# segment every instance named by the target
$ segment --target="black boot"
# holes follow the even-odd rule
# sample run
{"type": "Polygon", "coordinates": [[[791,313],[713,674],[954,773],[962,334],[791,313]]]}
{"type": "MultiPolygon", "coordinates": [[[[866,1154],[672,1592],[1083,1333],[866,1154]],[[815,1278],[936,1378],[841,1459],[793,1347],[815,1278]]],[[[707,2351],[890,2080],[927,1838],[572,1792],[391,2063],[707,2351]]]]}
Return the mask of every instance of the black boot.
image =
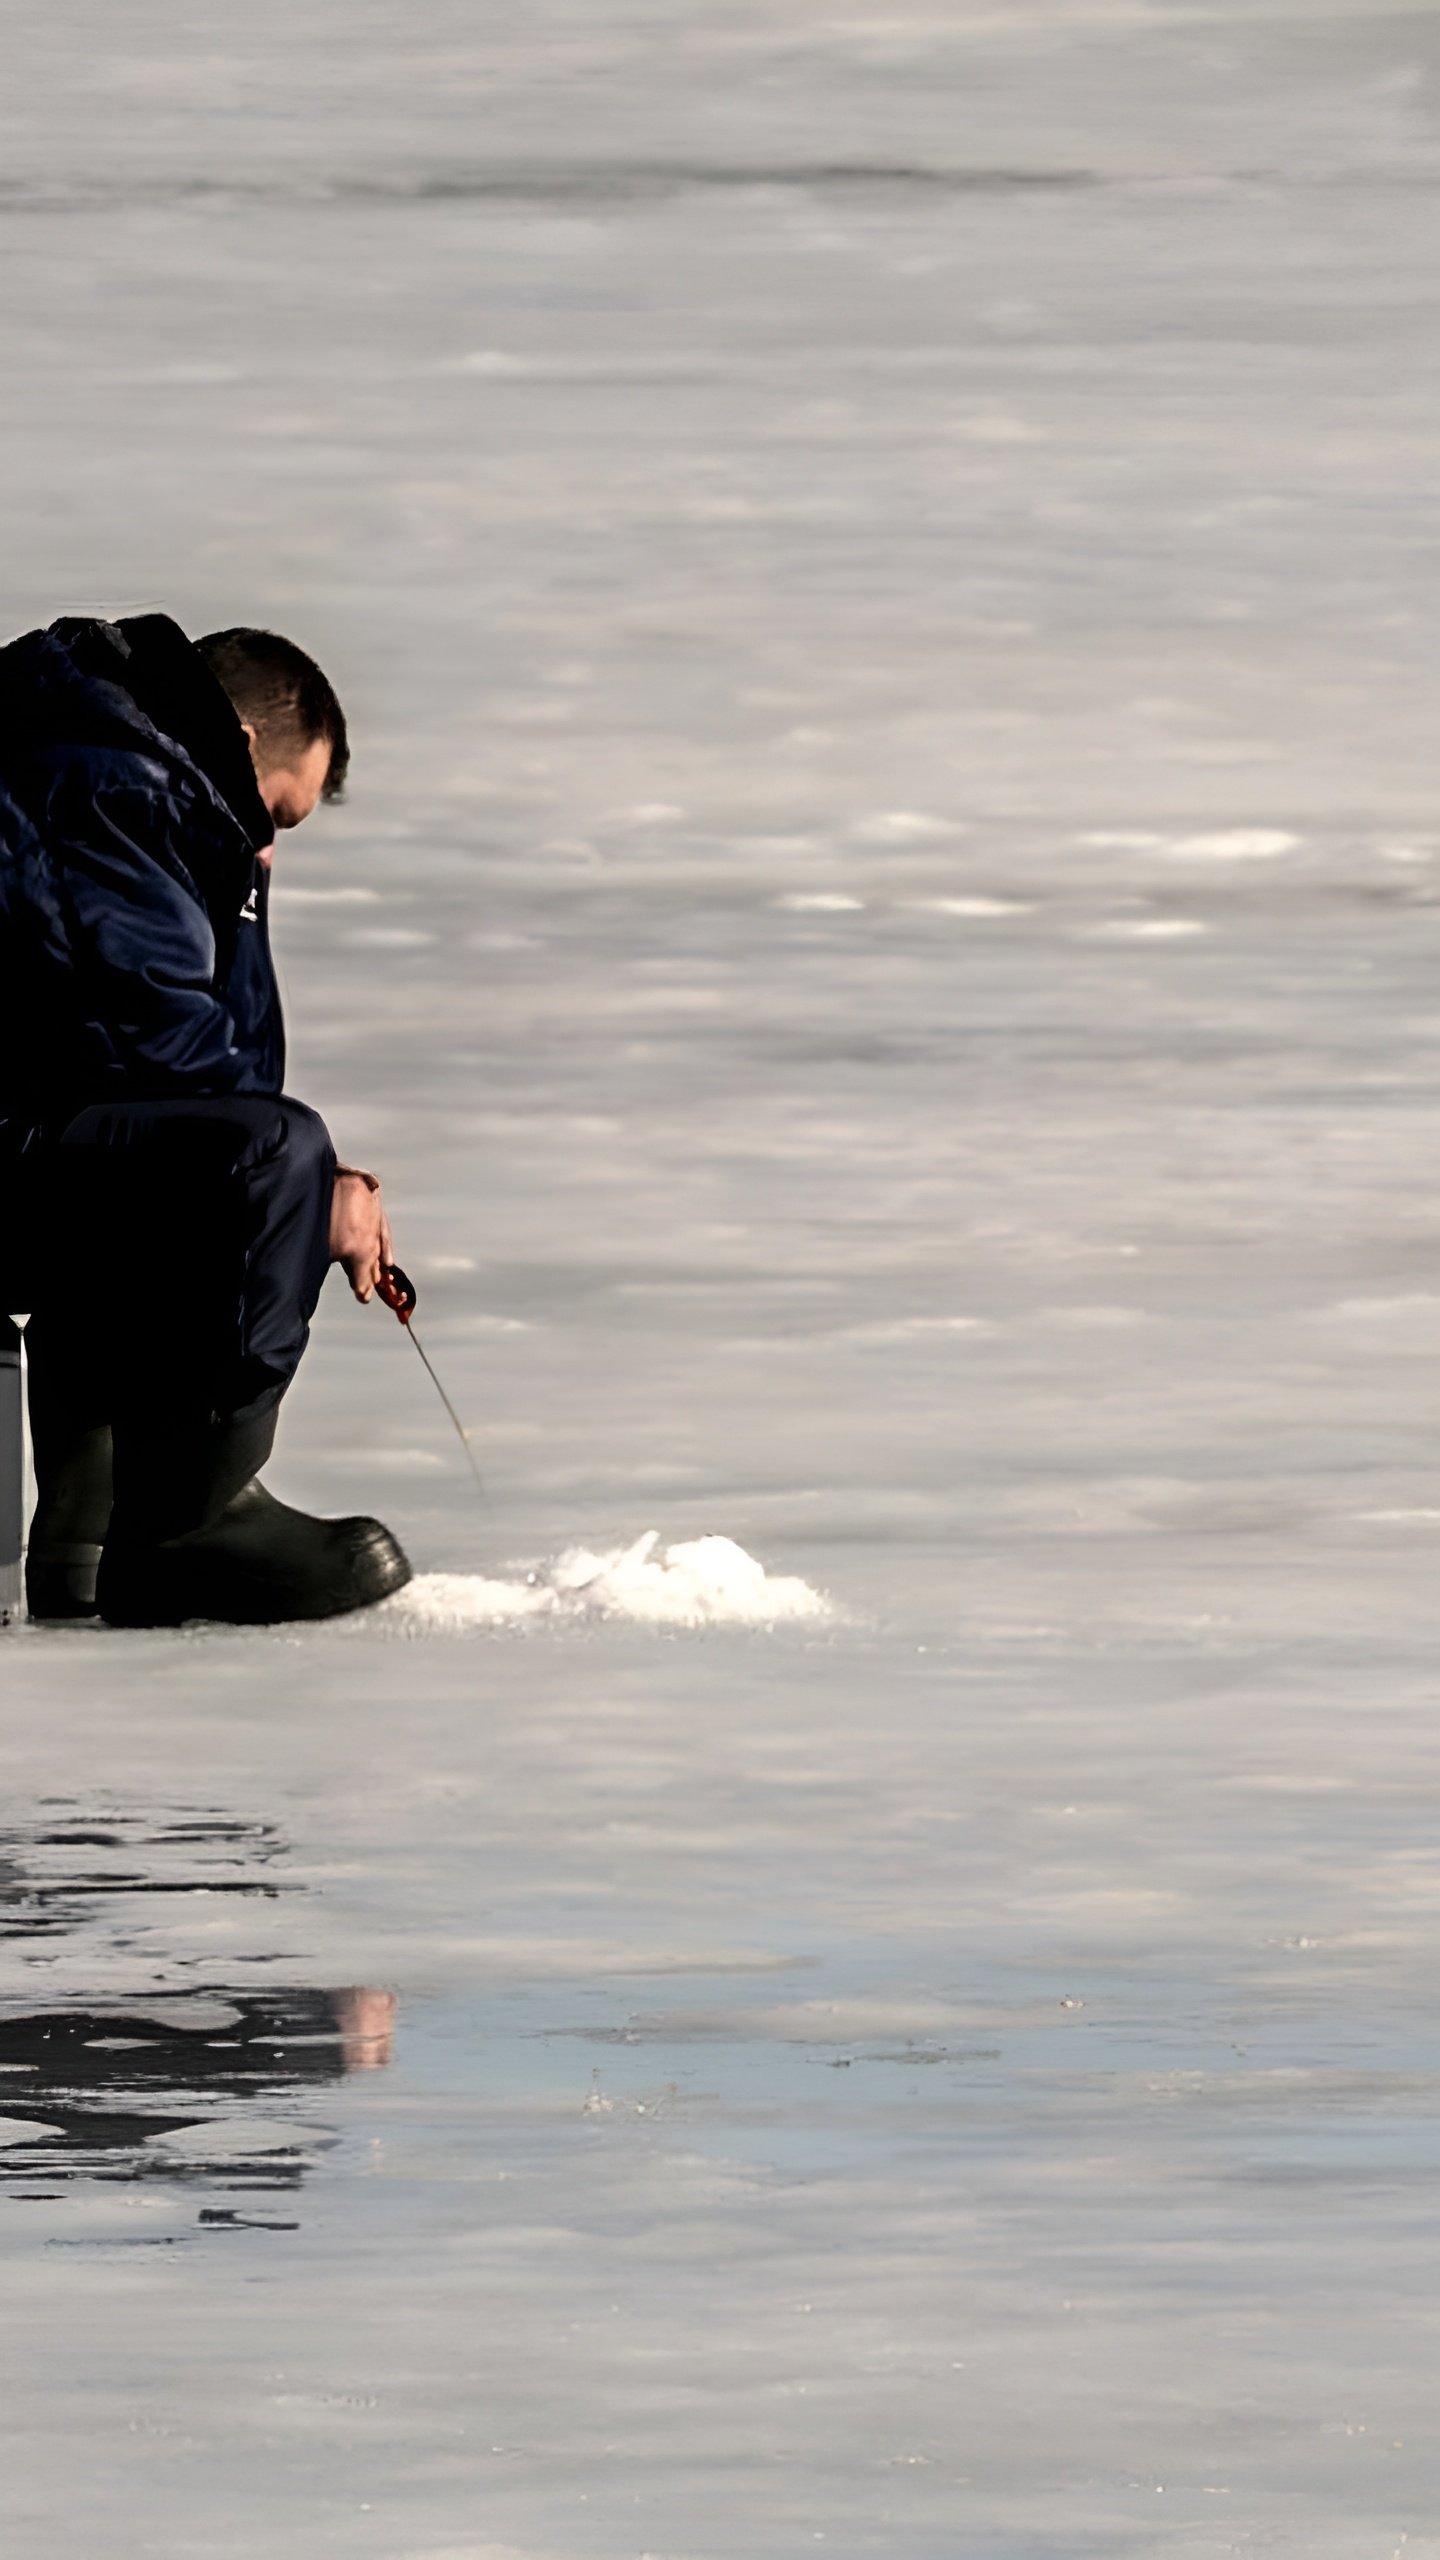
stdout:
{"type": "Polygon", "coordinates": [[[37,1485],[37,1506],[28,1534],[25,1569],[27,1610],[32,1620],[83,1620],[97,1617],[96,1575],[112,1505],[112,1455],[107,1403],[102,1382],[91,1374],[86,1344],[66,1339],[45,1314],[35,1314],[26,1331],[26,1351],[31,1442],[37,1485]]]}
{"type": "Polygon", "coordinates": [[[97,1577],[99,1613],[114,1626],[157,1626],[201,1618],[236,1625],[331,1617],[372,1605],[407,1584],[412,1570],[395,1540],[381,1524],[369,1518],[320,1519],[287,1507],[253,1479],[274,1445],[275,1407],[256,1418],[197,1418],[156,1430],[132,1421],[116,1426],[116,1502],[97,1577]]]}
{"type": "Polygon", "coordinates": [[[29,1530],[25,1562],[26,1605],[30,1619],[40,1621],[95,1619],[98,1614],[96,1594],[98,1568],[111,1508],[111,1435],[107,1426],[77,1436],[64,1451],[48,1450],[43,1460],[38,1439],[34,1444],[39,1499],[29,1530]]]}

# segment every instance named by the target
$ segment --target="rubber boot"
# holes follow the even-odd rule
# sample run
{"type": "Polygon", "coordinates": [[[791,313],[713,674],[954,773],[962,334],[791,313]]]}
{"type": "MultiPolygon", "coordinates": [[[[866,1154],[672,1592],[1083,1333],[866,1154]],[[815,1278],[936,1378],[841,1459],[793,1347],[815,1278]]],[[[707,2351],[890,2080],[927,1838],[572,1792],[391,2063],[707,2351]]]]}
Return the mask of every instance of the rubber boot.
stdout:
{"type": "Polygon", "coordinates": [[[111,1509],[112,1458],[110,1428],[102,1426],[76,1435],[60,1450],[34,1439],[38,1499],[28,1538],[24,1565],[28,1617],[36,1621],[93,1620],[97,1615],[97,1574],[111,1509]]]}
{"type": "Polygon", "coordinates": [[[43,1314],[35,1314],[27,1327],[26,1348],[31,1445],[37,1485],[37,1506],[29,1528],[25,1565],[27,1610],[32,1621],[83,1620],[97,1617],[96,1576],[112,1505],[112,1450],[106,1397],[99,1379],[91,1374],[84,1337],[77,1341],[43,1314]]]}
{"type": "Polygon", "coordinates": [[[272,1449],[277,1410],[273,1407],[257,1417],[201,1418],[156,1429],[134,1421],[116,1425],[116,1501],[97,1576],[99,1613],[113,1626],[172,1626],[197,1618],[236,1625],[330,1618],[372,1605],[408,1583],[412,1568],[388,1530],[371,1518],[320,1519],[285,1506],[254,1479],[272,1449]]]}

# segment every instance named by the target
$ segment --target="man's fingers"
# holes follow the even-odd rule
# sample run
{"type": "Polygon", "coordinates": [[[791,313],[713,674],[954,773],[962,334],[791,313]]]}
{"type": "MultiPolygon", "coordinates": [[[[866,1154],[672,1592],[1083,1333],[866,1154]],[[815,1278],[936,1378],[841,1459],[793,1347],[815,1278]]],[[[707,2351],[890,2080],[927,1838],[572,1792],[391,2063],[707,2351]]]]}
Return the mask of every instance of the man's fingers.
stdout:
{"type": "Polygon", "coordinates": [[[366,1305],[380,1288],[385,1267],[394,1260],[394,1251],[390,1228],[375,1178],[350,1167],[339,1169],[331,1235],[331,1255],[342,1263],[355,1299],[366,1305]]]}

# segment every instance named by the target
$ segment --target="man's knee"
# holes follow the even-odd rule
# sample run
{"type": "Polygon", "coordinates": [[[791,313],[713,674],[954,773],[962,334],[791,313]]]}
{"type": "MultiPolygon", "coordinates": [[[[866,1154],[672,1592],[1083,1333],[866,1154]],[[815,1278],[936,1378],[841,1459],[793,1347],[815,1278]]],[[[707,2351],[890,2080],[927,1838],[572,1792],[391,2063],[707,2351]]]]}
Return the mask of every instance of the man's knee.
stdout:
{"type": "Polygon", "coordinates": [[[208,1156],[253,1185],[272,1183],[278,1176],[284,1188],[299,1195],[330,1187],[336,1161],[327,1126],[316,1111],[289,1096],[219,1097],[181,1108],[163,1135],[183,1154],[189,1148],[208,1156]]]}
{"type": "Polygon", "coordinates": [[[301,1178],[310,1174],[318,1183],[333,1180],[335,1169],[335,1153],[327,1127],[320,1115],[310,1107],[285,1095],[279,1098],[276,1106],[283,1123],[283,1149],[301,1178]]]}
{"type": "Polygon", "coordinates": [[[178,1225],[202,1233],[213,1219],[226,1220],[241,1200],[245,1220],[326,1222],[336,1163],[326,1123],[312,1108],[287,1096],[217,1096],[188,1101],[102,1107],[82,1114],[63,1135],[56,1170],[56,1201],[68,1199],[73,1217],[107,1201],[122,1225],[139,1220],[166,1229],[178,1225]]]}

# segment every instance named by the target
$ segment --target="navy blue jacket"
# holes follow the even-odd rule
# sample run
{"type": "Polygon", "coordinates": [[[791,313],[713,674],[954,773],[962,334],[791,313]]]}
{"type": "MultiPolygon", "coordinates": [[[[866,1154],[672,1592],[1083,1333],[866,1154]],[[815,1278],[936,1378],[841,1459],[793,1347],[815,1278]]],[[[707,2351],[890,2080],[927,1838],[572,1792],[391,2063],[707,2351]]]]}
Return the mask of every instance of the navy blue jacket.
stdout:
{"type": "Polygon", "coordinates": [[[118,622],[64,620],[0,649],[0,1142],[23,1146],[34,1128],[54,1132],[88,1102],[278,1092],[283,1084],[285,1036],[265,921],[269,871],[255,860],[274,828],[257,788],[246,737],[227,695],[178,627],[162,614],[118,622]]]}

